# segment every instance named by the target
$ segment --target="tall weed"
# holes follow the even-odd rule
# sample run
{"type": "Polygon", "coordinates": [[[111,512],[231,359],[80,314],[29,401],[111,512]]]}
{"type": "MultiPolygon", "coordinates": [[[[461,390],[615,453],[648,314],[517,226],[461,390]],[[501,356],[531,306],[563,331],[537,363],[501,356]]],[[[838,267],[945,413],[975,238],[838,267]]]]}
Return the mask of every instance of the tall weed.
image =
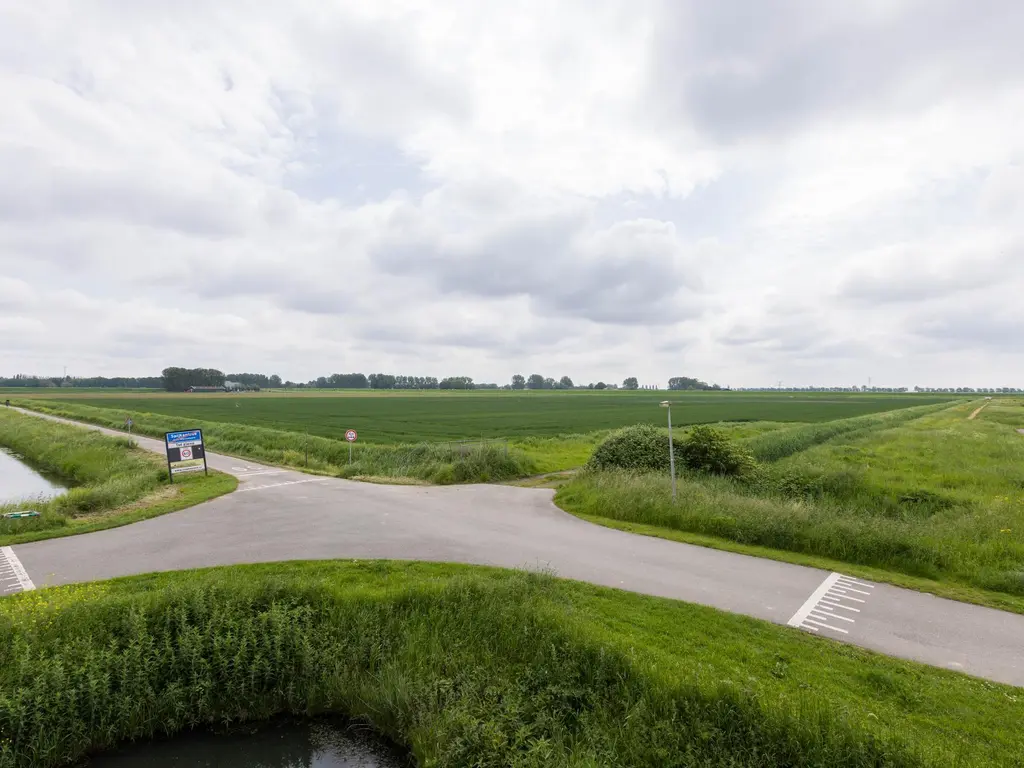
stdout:
{"type": "MultiPolygon", "coordinates": [[[[385,734],[410,747],[419,764],[433,766],[751,766],[911,767],[952,764],[948,743],[909,743],[897,729],[865,731],[812,692],[791,697],[713,676],[666,674],[647,651],[620,643],[567,597],[573,588],[538,576],[425,579],[404,588],[349,580],[336,586],[250,570],[232,578],[230,570],[223,578],[164,579],[164,589],[104,587],[60,605],[46,594],[3,604],[0,617],[0,768],[50,768],[131,739],[166,735],[201,724],[266,718],[278,713],[305,714],[337,712],[368,721],[385,734]]],[[[725,635],[715,611],[694,608],[711,634],[725,635]]],[[[785,647],[793,636],[773,627],[764,641],[785,647]]],[[[732,633],[750,631],[743,620],[728,618],[732,633]]],[[[625,614],[644,622],[640,606],[625,614]]]]}

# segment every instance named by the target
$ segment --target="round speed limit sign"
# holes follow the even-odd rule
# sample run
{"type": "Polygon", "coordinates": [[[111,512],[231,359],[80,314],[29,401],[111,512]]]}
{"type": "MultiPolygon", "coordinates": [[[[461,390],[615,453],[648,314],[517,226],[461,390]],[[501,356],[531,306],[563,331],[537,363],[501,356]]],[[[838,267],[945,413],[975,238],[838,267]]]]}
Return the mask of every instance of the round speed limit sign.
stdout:
{"type": "Polygon", "coordinates": [[[193,457],[193,452],[191,447],[184,447],[180,449],[180,457],[182,461],[191,460],[193,457]]]}
{"type": "Polygon", "coordinates": [[[349,443],[357,441],[357,431],[349,429],[345,434],[345,438],[349,443]]]}

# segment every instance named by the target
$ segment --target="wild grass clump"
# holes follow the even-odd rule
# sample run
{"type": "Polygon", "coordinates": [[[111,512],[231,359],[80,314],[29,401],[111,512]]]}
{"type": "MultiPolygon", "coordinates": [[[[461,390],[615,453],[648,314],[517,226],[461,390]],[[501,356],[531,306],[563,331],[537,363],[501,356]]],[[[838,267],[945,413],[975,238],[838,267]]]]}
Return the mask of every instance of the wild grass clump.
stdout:
{"type": "MultiPolygon", "coordinates": [[[[196,420],[158,414],[133,412],[134,431],[161,439],[167,431],[191,428],[202,428],[207,447],[212,450],[274,464],[296,467],[341,477],[369,476],[380,477],[413,478],[440,484],[497,481],[528,476],[534,472],[534,462],[525,452],[504,443],[486,443],[468,448],[463,452],[449,443],[427,443],[412,445],[385,445],[358,443],[352,449],[353,462],[349,464],[350,446],[346,441],[299,433],[231,423],[196,420]]],[[[40,412],[117,429],[123,427],[123,416],[115,411],[78,404],[25,399],[17,404],[40,412]]]]}
{"type": "Polygon", "coordinates": [[[851,437],[855,434],[862,434],[899,425],[925,415],[950,408],[949,402],[864,415],[856,417],[775,430],[756,436],[745,441],[746,447],[758,461],[777,461],[839,436],[851,437]]]}
{"type": "Polygon", "coordinates": [[[733,766],[828,766],[834,768],[1010,765],[1023,754],[1017,724],[1023,707],[1006,699],[1009,688],[825,644],[772,625],[693,606],[552,580],[547,577],[437,565],[320,563],[246,567],[148,577],[19,596],[0,605],[0,768],[50,768],[129,740],[163,736],[211,723],[265,719],[277,714],[309,715],[337,713],[363,720],[410,750],[419,766],[733,766]]]}
{"type": "MultiPolygon", "coordinates": [[[[615,431],[596,448],[586,466],[591,470],[614,469],[642,472],[667,472],[670,468],[668,431],[642,423],[615,431]]],[[[731,440],[721,431],[705,425],[698,425],[678,434],[672,446],[677,466],[695,471],[721,475],[747,475],[754,469],[754,460],[747,450],[731,440]]]]}

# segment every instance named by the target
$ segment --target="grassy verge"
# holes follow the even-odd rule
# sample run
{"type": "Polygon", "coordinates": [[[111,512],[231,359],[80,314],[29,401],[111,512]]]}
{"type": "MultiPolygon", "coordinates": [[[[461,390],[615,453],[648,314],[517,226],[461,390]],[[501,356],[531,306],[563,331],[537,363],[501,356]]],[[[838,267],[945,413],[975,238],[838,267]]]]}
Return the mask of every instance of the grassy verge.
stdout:
{"type": "Polygon", "coordinates": [[[1024,440],[1004,423],[965,420],[972,405],[966,403],[882,430],[843,436],[763,467],[752,480],[736,480],[690,474],[680,478],[678,500],[673,504],[668,477],[617,472],[583,472],[560,487],[555,501],[568,511],[595,521],[606,520],[644,527],[644,533],[680,538],[670,532],[681,532],[724,548],[757,547],[759,554],[801,563],[817,557],[831,568],[916,587],[929,583],[928,591],[1024,612],[1024,440]],[[852,570],[850,566],[873,569],[874,574],[852,570]]]}
{"type": "MultiPolygon", "coordinates": [[[[167,482],[165,465],[160,458],[138,448],[127,438],[113,438],[88,430],[42,420],[0,408],[0,443],[40,467],[60,476],[73,485],[65,494],[46,501],[32,500],[30,506],[41,513],[38,518],[0,519],[0,544],[9,545],[48,538],[78,534],[126,524],[190,506],[231,491],[237,486],[236,478],[216,473],[179,480],[172,486],[167,482]]],[[[0,504],[0,513],[24,509],[27,503],[0,504]]]]}
{"type": "Polygon", "coordinates": [[[861,766],[1012,766],[1024,759],[1024,691],[888,658],[784,628],[700,607],[520,573],[439,564],[318,562],[248,566],[156,575],[27,593],[0,602],[0,766],[55,766],[128,739],[167,734],[202,724],[267,718],[277,713],[312,714],[335,712],[361,719],[408,748],[423,766],[861,766]]]}
{"type": "Polygon", "coordinates": [[[745,445],[759,461],[776,461],[841,436],[863,435],[875,431],[890,428],[925,415],[950,408],[949,402],[902,409],[776,430],[757,435],[745,441],[745,445]]]}
{"type": "MultiPolygon", "coordinates": [[[[355,444],[352,451],[353,461],[349,463],[349,444],[345,441],[281,430],[132,411],[135,432],[160,439],[168,431],[191,428],[202,428],[207,448],[226,454],[337,477],[410,478],[438,484],[499,481],[532,475],[535,470],[532,460],[517,447],[491,444],[467,450],[461,455],[458,447],[445,443],[406,445],[355,444]]],[[[80,404],[27,399],[11,403],[35,411],[117,429],[123,428],[124,415],[117,411],[80,404]]]]}

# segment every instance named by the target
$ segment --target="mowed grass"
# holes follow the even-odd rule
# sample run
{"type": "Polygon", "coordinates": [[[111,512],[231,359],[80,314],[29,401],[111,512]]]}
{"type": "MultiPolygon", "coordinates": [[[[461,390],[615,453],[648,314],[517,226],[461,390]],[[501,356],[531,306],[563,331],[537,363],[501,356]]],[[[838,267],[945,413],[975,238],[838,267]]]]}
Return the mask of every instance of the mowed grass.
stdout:
{"type": "Polygon", "coordinates": [[[129,739],[159,737],[204,724],[258,720],[278,714],[312,715],[333,712],[360,719],[407,748],[421,766],[678,767],[964,768],[1020,765],[1024,758],[1024,691],[822,640],[794,630],[693,605],[517,572],[453,565],[370,561],[266,564],[153,575],[27,593],[0,600],[0,767],[56,767],[129,739]]]}
{"type": "Polygon", "coordinates": [[[107,396],[89,394],[76,397],[62,395],[51,397],[117,411],[122,421],[127,414],[146,412],[198,420],[233,423],[342,439],[346,429],[357,429],[361,442],[390,444],[485,438],[532,438],[591,433],[638,423],[664,424],[666,416],[658,404],[666,398],[673,403],[672,416],[675,424],[759,421],[786,422],[819,422],[944,401],[949,398],[913,395],[775,394],[721,392],[713,394],[657,391],[615,392],[582,391],[526,392],[501,391],[394,393],[352,391],[340,394],[286,394],[270,393],[107,396]]]}
{"type": "MultiPolygon", "coordinates": [[[[743,547],[761,547],[803,563],[805,555],[875,569],[870,578],[884,578],[887,571],[901,584],[900,575],[952,585],[945,593],[1024,611],[1024,456],[1024,437],[1008,424],[996,420],[966,419],[979,403],[967,402],[885,428],[844,434],[762,467],[753,477],[742,480],[683,474],[677,502],[672,503],[668,476],[637,475],[621,472],[585,472],[561,488],[555,500],[566,510],[589,517],[645,526],[644,533],[677,531],[743,547]],[[958,591],[959,587],[1005,594],[1006,600],[992,600],[958,591]]],[[[769,433],[785,444],[784,431],[769,433]]],[[[1004,421],[1017,420],[1011,409],[1004,421]]]]}

